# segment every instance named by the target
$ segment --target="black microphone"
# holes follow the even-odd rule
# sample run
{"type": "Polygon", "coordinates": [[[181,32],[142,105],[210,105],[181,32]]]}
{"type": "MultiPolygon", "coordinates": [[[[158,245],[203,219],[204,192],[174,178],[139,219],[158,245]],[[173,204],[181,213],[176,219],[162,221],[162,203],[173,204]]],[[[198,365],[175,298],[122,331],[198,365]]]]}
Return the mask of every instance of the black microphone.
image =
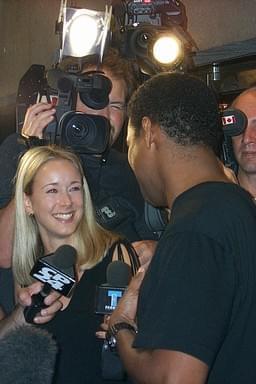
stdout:
{"type": "Polygon", "coordinates": [[[32,301],[31,305],[24,308],[24,314],[25,320],[29,323],[33,323],[33,320],[36,315],[41,309],[46,307],[44,300],[49,293],[53,289],[65,296],[69,297],[76,283],[74,267],[76,260],[76,252],[75,248],[69,245],[62,245],[54,253],[38,259],[30,273],[31,276],[39,281],[44,283],[42,290],[37,294],[32,295],[32,301]]]}
{"type": "Polygon", "coordinates": [[[13,383],[18,384],[26,384],[30,383],[43,384],[48,384],[52,383],[52,379],[54,372],[54,368],[56,359],[57,349],[56,343],[48,332],[39,328],[27,325],[23,325],[9,332],[0,341],[0,384],[7,384],[13,383]]]}
{"type": "Polygon", "coordinates": [[[112,313],[116,307],[118,303],[118,301],[122,296],[126,288],[130,281],[132,276],[131,267],[127,264],[120,260],[117,260],[112,262],[108,265],[106,273],[107,283],[101,285],[96,288],[95,313],[104,315],[112,313]]]}
{"type": "MultiPolygon", "coordinates": [[[[117,307],[118,301],[122,296],[132,276],[131,267],[127,264],[120,260],[117,260],[112,262],[108,265],[106,273],[107,283],[97,287],[96,294],[96,308],[95,313],[103,315],[110,314],[117,307]]],[[[110,380],[124,380],[126,374],[122,363],[117,352],[113,352],[109,347],[107,341],[105,340],[102,347],[101,365],[102,375],[103,379],[110,380]]]]}
{"type": "Polygon", "coordinates": [[[247,122],[247,117],[241,110],[233,108],[228,108],[221,113],[221,117],[223,132],[225,136],[230,136],[228,137],[237,136],[243,133],[246,128],[248,121],[247,122]]]}

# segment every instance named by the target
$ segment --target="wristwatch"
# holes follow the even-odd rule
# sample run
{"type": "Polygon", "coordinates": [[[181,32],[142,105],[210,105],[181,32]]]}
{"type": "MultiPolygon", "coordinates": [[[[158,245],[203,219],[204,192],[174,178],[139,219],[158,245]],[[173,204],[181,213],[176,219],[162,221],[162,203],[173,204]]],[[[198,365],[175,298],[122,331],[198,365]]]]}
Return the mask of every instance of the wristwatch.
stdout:
{"type": "Polygon", "coordinates": [[[136,326],[134,326],[128,323],[124,322],[120,322],[120,323],[113,324],[108,330],[106,334],[106,339],[107,343],[111,350],[113,350],[116,348],[117,342],[116,336],[119,331],[125,329],[126,329],[135,333],[136,335],[138,332],[136,326]]]}

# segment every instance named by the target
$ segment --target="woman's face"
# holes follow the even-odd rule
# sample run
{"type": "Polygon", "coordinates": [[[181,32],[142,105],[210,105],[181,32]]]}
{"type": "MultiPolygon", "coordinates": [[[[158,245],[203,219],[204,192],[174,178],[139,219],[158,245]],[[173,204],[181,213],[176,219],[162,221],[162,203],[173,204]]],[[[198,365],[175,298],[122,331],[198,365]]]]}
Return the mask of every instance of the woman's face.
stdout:
{"type": "Polygon", "coordinates": [[[54,159],[49,161],[40,167],[34,179],[31,196],[25,195],[25,206],[28,214],[33,214],[38,225],[39,231],[46,253],[54,252],[56,248],[63,244],[71,244],[72,236],[77,229],[81,220],[83,213],[83,189],[81,177],[79,170],[75,167],[71,161],[60,159],[54,159]]]}

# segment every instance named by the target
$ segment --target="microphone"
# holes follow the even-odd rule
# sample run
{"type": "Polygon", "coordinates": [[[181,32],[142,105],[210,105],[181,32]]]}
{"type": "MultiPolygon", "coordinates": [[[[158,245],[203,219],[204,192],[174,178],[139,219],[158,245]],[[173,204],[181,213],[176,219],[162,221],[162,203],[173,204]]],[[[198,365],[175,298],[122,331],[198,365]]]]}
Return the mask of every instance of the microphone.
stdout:
{"type": "Polygon", "coordinates": [[[20,384],[34,383],[39,384],[48,384],[52,383],[57,351],[57,346],[51,335],[47,331],[33,326],[23,325],[9,332],[0,341],[0,380],[1,384],[7,384],[11,383],[20,384]]]}
{"type": "Polygon", "coordinates": [[[75,248],[69,245],[62,245],[54,253],[38,259],[30,273],[31,276],[39,281],[44,283],[42,290],[37,294],[32,295],[32,301],[31,305],[24,308],[24,315],[25,319],[28,323],[32,323],[35,316],[41,309],[47,307],[44,302],[45,297],[49,294],[52,289],[60,293],[65,296],[69,297],[76,283],[75,276],[74,267],[76,260],[76,252],[75,248]]]}
{"type": "Polygon", "coordinates": [[[247,117],[241,110],[233,108],[228,108],[221,113],[221,117],[223,132],[225,136],[230,136],[228,137],[237,136],[243,133],[246,128],[248,121],[247,122],[247,117]]]}
{"type": "Polygon", "coordinates": [[[106,273],[107,283],[96,287],[95,313],[98,314],[104,315],[112,313],[116,307],[118,303],[118,301],[122,296],[132,276],[131,267],[127,264],[120,260],[115,260],[108,265],[106,273]]]}
{"type": "MultiPolygon", "coordinates": [[[[114,260],[108,266],[106,272],[107,283],[97,287],[96,292],[96,314],[106,315],[112,313],[118,303],[118,301],[122,296],[132,276],[131,267],[127,264],[120,260],[114,260]]],[[[122,363],[117,352],[113,352],[109,347],[107,341],[105,340],[102,347],[101,364],[102,378],[108,380],[124,380],[126,374],[122,363]]]]}

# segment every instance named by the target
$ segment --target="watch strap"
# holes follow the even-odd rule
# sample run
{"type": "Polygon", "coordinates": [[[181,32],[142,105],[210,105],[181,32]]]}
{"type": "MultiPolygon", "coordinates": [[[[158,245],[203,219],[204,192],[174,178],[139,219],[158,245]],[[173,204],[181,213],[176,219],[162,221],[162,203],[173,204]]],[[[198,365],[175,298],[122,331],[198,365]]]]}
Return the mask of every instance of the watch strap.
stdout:
{"type": "Polygon", "coordinates": [[[137,334],[138,332],[137,328],[129,323],[125,322],[121,322],[119,323],[113,324],[109,329],[112,336],[116,336],[119,331],[125,329],[129,330],[137,334]]]}
{"type": "Polygon", "coordinates": [[[112,351],[114,351],[116,347],[117,342],[116,337],[117,333],[122,330],[126,329],[135,333],[136,335],[138,332],[137,327],[128,323],[124,322],[120,322],[120,323],[113,324],[108,330],[106,334],[106,340],[107,344],[112,351]]]}

